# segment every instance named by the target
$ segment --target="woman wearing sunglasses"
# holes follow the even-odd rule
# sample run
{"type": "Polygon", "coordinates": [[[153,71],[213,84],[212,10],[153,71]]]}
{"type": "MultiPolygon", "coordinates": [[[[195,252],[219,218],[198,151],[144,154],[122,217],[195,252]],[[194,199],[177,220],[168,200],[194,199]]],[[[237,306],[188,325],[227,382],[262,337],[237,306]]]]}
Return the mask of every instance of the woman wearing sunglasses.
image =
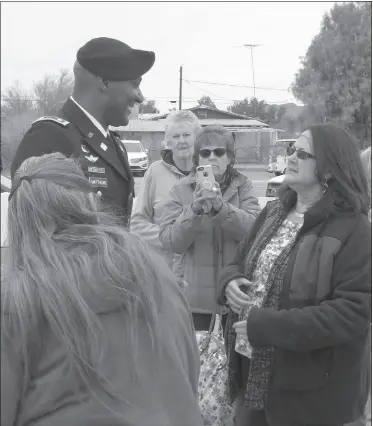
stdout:
{"type": "Polygon", "coordinates": [[[229,388],[232,399],[236,399],[236,426],[311,426],[315,425],[332,426],[342,425],[357,419],[363,414],[369,391],[370,359],[368,335],[371,313],[371,226],[367,216],[369,201],[367,181],[355,142],[348,132],[332,125],[315,125],[301,135],[290,150],[284,184],[280,191],[279,199],[268,203],[261,213],[248,237],[238,247],[234,261],[223,270],[219,278],[220,290],[219,302],[230,307],[226,329],[227,333],[229,368],[229,388]]]}
{"type": "Polygon", "coordinates": [[[217,276],[222,267],[231,261],[238,243],[247,235],[260,211],[258,200],[253,194],[252,182],[233,167],[235,161],[234,142],[232,134],[221,126],[206,126],[197,133],[194,148],[192,173],[174,186],[170,192],[170,200],[165,205],[160,227],[160,238],[165,248],[179,254],[185,254],[185,267],[184,280],[188,282],[188,297],[196,330],[207,330],[216,304],[217,288],[217,276]],[[217,183],[213,191],[202,191],[197,181],[196,167],[200,165],[211,165],[217,183]]]}

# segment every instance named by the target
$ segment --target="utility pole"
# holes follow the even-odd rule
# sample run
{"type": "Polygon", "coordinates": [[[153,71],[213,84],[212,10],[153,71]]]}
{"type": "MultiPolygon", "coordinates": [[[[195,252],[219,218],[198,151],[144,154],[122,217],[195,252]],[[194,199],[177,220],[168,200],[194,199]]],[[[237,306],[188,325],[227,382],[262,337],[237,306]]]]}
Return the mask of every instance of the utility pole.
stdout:
{"type": "MultiPolygon", "coordinates": [[[[255,81],[254,65],[253,54],[253,48],[260,46],[261,45],[255,44],[245,44],[241,47],[250,48],[251,50],[251,57],[252,67],[253,83],[253,87],[255,102],[256,100],[255,81]]],[[[254,104],[254,112],[256,115],[256,102],[254,104]]]]}
{"type": "Polygon", "coordinates": [[[183,109],[182,108],[182,78],[183,66],[180,66],[180,70],[179,85],[179,110],[183,109]]]}

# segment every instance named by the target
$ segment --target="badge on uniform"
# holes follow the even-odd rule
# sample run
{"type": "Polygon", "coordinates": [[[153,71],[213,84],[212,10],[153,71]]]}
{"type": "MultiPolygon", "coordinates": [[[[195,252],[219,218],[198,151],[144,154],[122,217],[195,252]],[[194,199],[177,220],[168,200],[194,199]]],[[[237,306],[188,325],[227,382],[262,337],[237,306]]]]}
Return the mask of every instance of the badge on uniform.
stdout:
{"type": "Polygon", "coordinates": [[[91,162],[94,163],[98,160],[99,157],[95,157],[91,155],[89,156],[85,156],[86,159],[91,162]]]}
{"type": "Polygon", "coordinates": [[[83,145],[81,145],[81,148],[84,153],[89,153],[89,150],[83,145]]]}
{"type": "Polygon", "coordinates": [[[88,167],[88,172],[92,173],[96,173],[105,174],[105,168],[95,167],[88,167]]]}
{"type": "Polygon", "coordinates": [[[100,146],[101,149],[105,151],[107,150],[107,145],[103,143],[101,143],[100,146]]]}
{"type": "Polygon", "coordinates": [[[91,132],[89,132],[88,137],[91,138],[92,138],[94,134],[91,132]]]}
{"type": "Polygon", "coordinates": [[[89,177],[89,181],[92,186],[95,187],[103,187],[107,188],[108,186],[107,178],[95,177],[89,177]]]}

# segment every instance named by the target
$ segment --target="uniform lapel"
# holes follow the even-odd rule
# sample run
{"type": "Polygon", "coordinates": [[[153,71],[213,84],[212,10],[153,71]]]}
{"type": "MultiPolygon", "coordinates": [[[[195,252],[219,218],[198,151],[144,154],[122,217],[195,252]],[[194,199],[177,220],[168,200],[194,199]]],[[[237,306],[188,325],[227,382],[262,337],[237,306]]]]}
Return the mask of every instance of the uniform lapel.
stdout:
{"type": "Polygon", "coordinates": [[[121,161],[122,165],[124,168],[129,180],[133,181],[133,185],[134,185],[134,181],[132,172],[128,161],[128,157],[126,149],[114,132],[109,132],[109,136],[112,140],[118,155],[119,160],[121,161]]]}
{"type": "Polygon", "coordinates": [[[129,180],[130,176],[122,165],[120,159],[119,161],[117,150],[112,146],[110,146],[110,141],[104,137],[104,136],[97,128],[80,108],[70,99],[68,99],[62,109],[63,113],[70,122],[71,122],[80,130],[84,137],[84,142],[91,147],[97,155],[103,159],[115,169],[124,179],[129,180]]]}

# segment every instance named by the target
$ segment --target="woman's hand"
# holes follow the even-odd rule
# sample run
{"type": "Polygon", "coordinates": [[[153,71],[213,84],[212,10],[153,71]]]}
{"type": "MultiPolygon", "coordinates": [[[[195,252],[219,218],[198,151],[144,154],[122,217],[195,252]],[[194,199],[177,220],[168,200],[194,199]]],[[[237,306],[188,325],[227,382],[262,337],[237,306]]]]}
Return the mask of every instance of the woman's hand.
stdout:
{"type": "Polygon", "coordinates": [[[236,333],[237,334],[237,338],[241,338],[245,340],[246,341],[248,341],[247,328],[247,321],[245,320],[243,321],[237,322],[233,324],[233,329],[236,333]]]}
{"type": "Polygon", "coordinates": [[[212,204],[209,200],[210,197],[206,194],[206,190],[202,189],[201,188],[199,183],[197,182],[195,190],[193,194],[193,198],[192,209],[195,214],[200,215],[204,213],[206,214],[210,213],[210,212],[212,208],[212,204]]]}
{"type": "Polygon", "coordinates": [[[207,192],[211,193],[211,198],[209,199],[212,205],[213,210],[217,213],[220,211],[223,205],[223,201],[222,194],[220,189],[220,185],[216,182],[214,185],[213,190],[207,192]]]}
{"type": "Polygon", "coordinates": [[[220,211],[223,205],[222,193],[221,193],[219,184],[216,182],[211,190],[201,189],[200,185],[201,184],[197,183],[195,191],[193,195],[194,200],[192,206],[193,211],[197,214],[201,214],[203,213],[208,214],[213,210],[217,213],[220,211]]]}
{"type": "Polygon", "coordinates": [[[239,278],[230,281],[227,286],[225,291],[225,295],[227,299],[228,304],[233,311],[238,314],[240,313],[242,309],[251,305],[251,303],[248,295],[242,291],[241,292],[240,286],[247,286],[251,285],[251,282],[245,278],[239,278]]]}

